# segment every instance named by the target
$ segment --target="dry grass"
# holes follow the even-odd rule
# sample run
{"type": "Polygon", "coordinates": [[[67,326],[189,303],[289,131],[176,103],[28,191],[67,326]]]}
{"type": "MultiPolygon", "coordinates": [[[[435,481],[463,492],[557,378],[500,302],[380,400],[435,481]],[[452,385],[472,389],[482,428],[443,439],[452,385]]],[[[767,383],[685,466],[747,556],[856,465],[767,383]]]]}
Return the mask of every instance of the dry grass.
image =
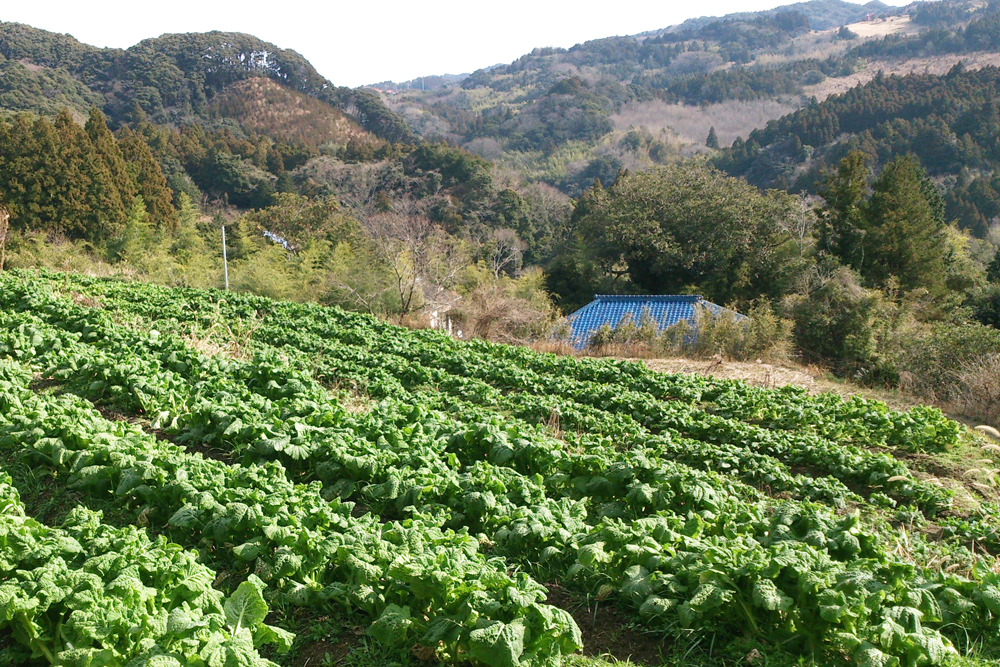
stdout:
{"type": "Polygon", "coordinates": [[[803,59],[813,59],[824,60],[828,58],[840,56],[857,43],[838,39],[836,35],[837,29],[821,31],[811,31],[795,37],[788,43],[781,45],[780,49],[774,51],[756,54],[754,65],[775,65],[803,59]]]}
{"type": "Polygon", "coordinates": [[[367,396],[355,391],[339,388],[332,391],[337,404],[351,414],[364,414],[369,412],[376,402],[367,396]]]}
{"type": "Polygon", "coordinates": [[[912,22],[911,17],[907,16],[895,16],[868,22],[860,22],[848,25],[848,29],[862,39],[878,38],[893,34],[913,35],[920,32],[920,27],[912,22]]]}
{"type": "Polygon", "coordinates": [[[395,323],[406,328],[413,330],[429,329],[431,326],[430,313],[423,311],[418,311],[404,314],[398,317],[395,323]]]}
{"type": "Polygon", "coordinates": [[[797,106],[776,100],[732,101],[704,106],[689,106],[681,104],[669,104],[660,100],[636,102],[625,105],[621,111],[610,118],[617,129],[624,130],[631,126],[645,127],[656,134],[665,129],[674,133],[682,143],[703,146],[710,130],[714,125],[721,145],[729,145],[738,137],[746,138],[752,130],[763,127],[768,121],[779,118],[796,110],[797,106]]]}
{"type": "Polygon", "coordinates": [[[211,336],[207,336],[201,337],[189,334],[182,337],[186,345],[191,349],[201,354],[213,357],[224,356],[235,359],[239,357],[234,354],[229,346],[211,336]]]}
{"type": "Polygon", "coordinates": [[[804,87],[803,91],[806,96],[814,96],[821,101],[832,95],[842,93],[852,88],[870,81],[881,71],[886,75],[897,74],[897,75],[922,74],[943,75],[959,62],[963,62],[966,68],[974,70],[989,66],[1000,66],[1000,53],[984,53],[954,54],[899,60],[872,60],[862,69],[846,77],[829,78],[818,84],[804,87]]]}
{"type": "Polygon", "coordinates": [[[217,322],[206,329],[194,328],[189,332],[181,336],[187,346],[197,352],[210,356],[223,356],[240,361],[249,361],[253,355],[253,337],[262,324],[262,319],[252,318],[238,320],[231,325],[217,322]]]}
{"type": "Polygon", "coordinates": [[[100,296],[85,295],[75,291],[70,292],[70,296],[74,304],[89,308],[99,309],[103,309],[104,305],[100,296]]]}
{"type": "Polygon", "coordinates": [[[314,98],[282,86],[268,78],[256,77],[238,82],[227,87],[225,91],[213,101],[211,108],[212,113],[219,116],[236,118],[247,128],[295,143],[300,143],[314,148],[327,143],[342,145],[352,140],[373,143],[380,142],[351,120],[342,112],[314,98]]]}
{"type": "Polygon", "coordinates": [[[541,353],[550,353],[562,356],[582,356],[572,345],[567,342],[562,340],[541,340],[532,342],[528,345],[533,351],[541,353]]]}
{"type": "Polygon", "coordinates": [[[983,356],[963,365],[955,374],[959,396],[956,402],[957,407],[965,414],[977,420],[993,424],[1000,424],[1000,356],[993,354],[983,356]]]}

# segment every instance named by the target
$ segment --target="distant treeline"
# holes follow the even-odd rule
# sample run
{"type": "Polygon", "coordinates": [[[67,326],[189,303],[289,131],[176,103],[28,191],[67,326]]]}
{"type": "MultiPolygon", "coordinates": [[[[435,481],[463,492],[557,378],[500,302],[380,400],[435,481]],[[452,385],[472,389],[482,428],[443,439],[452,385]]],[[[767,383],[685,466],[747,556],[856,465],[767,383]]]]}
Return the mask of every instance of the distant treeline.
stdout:
{"type": "Polygon", "coordinates": [[[168,227],[176,222],[171,192],[160,168],[143,138],[127,129],[116,138],[109,130],[101,113],[95,109],[84,127],[77,125],[66,109],[53,122],[44,117],[17,116],[11,123],[0,123],[0,201],[10,209],[13,230],[46,230],[72,237],[93,240],[107,239],[121,232],[134,208],[140,204],[155,224],[168,227]]]}

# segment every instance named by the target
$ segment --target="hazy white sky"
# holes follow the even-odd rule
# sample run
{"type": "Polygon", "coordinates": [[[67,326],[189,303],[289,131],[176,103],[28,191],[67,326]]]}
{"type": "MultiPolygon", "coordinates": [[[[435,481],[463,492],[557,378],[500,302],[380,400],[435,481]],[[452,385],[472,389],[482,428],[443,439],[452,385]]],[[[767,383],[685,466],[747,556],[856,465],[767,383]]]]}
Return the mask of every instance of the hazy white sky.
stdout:
{"type": "MultiPolygon", "coordinates": [[[[88,44],[126,48],[145,38],[167,33],[217,30],[245,32],[301,53],[325,76],[338,85],[355,86],[387,80],[402,81],[425,75],[468,72],[497,63],[507,63],[538,46],[568,47],[588,39],[636,33],[665,27],[692,17],[771,8],[793,0],[701,0],[696,2],[672,0],[578,0],[574,2],[546,0],[504,0],[500,2],[445,0],[370,0],[364,1],[250,0],[223,2],[208,0],[139,1],[105,0],[97,2],[0,0],[0,21],[13,21],[56,32],[67,33],[88,44]]],[[[888,0],[888,4],[905,4],[905,0],[888,0]]]]}

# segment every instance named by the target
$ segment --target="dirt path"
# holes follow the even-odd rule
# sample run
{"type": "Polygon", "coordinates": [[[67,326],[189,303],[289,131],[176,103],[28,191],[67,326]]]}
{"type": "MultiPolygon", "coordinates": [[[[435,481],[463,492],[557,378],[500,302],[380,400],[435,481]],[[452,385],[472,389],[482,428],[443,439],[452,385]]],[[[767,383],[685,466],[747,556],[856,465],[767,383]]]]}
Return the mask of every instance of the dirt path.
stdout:
{"type": "MultiPolygon", "coordinates": [[[[833,377],[822,369],[794,364],[777,365],[764,363],[725,361],[715,359],[697,360],[682,358],[658,358],[642,360],[651,370],[668,373],[688,373],[712,376],[717,378],[742,380],[752,385],[771,388],[797,384],[813,394],[833,393],[846,397],[857,395],[883,402],[896,409],[904,410],[919,405],[927,405],[928,401],[893,390],[862,387],[833,377]]],[[[967,419],[945,406],[938,406],[955,420],[975,426],[967,419]]]]}

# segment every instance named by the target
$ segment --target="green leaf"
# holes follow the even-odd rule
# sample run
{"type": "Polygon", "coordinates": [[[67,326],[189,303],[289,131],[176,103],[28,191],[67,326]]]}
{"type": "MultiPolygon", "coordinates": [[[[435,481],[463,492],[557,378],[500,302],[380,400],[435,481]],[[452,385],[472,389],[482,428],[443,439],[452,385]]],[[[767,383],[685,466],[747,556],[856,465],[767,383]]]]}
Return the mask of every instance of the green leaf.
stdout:
{"type": "Polygon", "coordinates": [[[470,648],[469,653],[470,657],[490,667],[517,667],[520,663],[519,659],[524,649],[525,628],[518,619],[508,625],[498,621],[494,621],[486,627],[474,630],[470,634],[469,644],[470,648]]]}
{"type": "Polygon", "coordinates": [[[757,606],[770,611],[785,611],[790,608],[793,602],[791,598],[783,594],[777,587],[771,579],[761,579],[756,582],[753,587],[752,596],[753,603],[757,606]]]}
{"type": "Polygon", "coordinates": [[[731,600],[733,595],[732,591],[723,589],[710,583],[700,585],[691,599],[688,604],[693,611],[700,613],[704,613],[722,606],[731,600]]]}
{"type": "Polygon", "coordinates": [[[267,615],[268,609],[262,595],[264,584],[256,575],[251,574],[247,581],[240,584],[236,591],[224,604],[224,609],[228,625],[232,628],[235,634],[242,628],[254,629],[263,622],[267,615]]]}
{"type": "Polygon", "coordinates": [[[401,607],[395,604],[389,604],[369,629],[369,634],[378,641],[389,646],[397,645],[405,641],[409,630],[413,623],[410,614],[409,607],[401,607]]]}
{"type": "Polygon", "coordinates": [[[275,644],[279,653],[284,654],[290,650],[295,638],[295,634],[274,626],[262,624],[258,627],[254,637],[254,646],[257,647],[267,644],[275,644]]]}
{"type": "Polygon", "coordinates": [[[877,648],[866,642],[861,645],[854,653],[852,657],[855,663],[859,667],[897,667],[899,663],[899,659],[893,656],[887,655],[877,648]]]}

